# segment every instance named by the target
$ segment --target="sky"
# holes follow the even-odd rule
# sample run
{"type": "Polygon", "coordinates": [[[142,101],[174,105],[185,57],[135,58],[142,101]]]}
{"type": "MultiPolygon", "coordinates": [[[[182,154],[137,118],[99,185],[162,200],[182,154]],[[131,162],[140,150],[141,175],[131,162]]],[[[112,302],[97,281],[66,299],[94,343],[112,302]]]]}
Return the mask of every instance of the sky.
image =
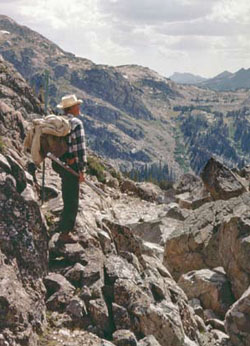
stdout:
{"type": "Polygon", "coordinates": [[[234,72],[242,68],[250,68],[250,0],[244,0],[38,0],[0,0],[0,13],[9,16],[20,24],[25,25],[38,32],[58,45],[63,49],[74,54],[91,60],[95,63],[113,65],[136,64],[148,67],[167,77],[176,72],[187,72],[206,77],[212,77],[226,70],[234,72]]]}

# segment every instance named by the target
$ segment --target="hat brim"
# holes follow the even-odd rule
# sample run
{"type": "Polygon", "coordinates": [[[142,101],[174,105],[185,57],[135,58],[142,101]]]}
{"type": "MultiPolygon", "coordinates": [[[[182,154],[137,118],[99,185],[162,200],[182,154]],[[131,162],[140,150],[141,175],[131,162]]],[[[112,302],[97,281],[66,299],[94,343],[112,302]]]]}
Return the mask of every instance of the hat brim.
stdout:
{"type": "Polygon", "coordinates": [[[62,109],[69,108],[77,104],[81,104],[84,102],[80,99],[75,102],[69,105],[65,106],[62,104],[61,103],[56,106],[57,108],[62,109]]]}

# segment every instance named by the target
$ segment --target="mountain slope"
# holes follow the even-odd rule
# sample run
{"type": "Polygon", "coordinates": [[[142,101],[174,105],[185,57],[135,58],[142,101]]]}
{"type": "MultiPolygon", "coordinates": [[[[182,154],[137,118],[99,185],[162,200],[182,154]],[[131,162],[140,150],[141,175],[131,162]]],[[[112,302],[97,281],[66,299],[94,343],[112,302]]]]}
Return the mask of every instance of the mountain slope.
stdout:
{"type": "Polygon", "coordinates": [[[171,80],[177,83],[184,84],[197,84],[199,83],[207,80],[208,79],[197,75],[196,75],[189,73],[182,73],[176,72],[168,78],[172,79],[171,80]]]}
{"type": "Polygon", "coordinates": [[[243,68],[237,71],[238,72],[233,73],[226,71],[218,75],[213,78],[207,80],[200,83],[200,86],[206,87],[217,91],[224,91],[235,90],[243,88],[249,89],[250,87],[250,69],[243,69],[243,68]]]}
{"type": "MultiPolygon", "coordinates": [[[[181,173],[191,170],[200,171],[204,162],[204,158],[217,153],[218,133],[211,124],[216,121],[219,112],[227,125],[229,119],[225,116],[230,112],[241,112],[241,109],[249,107],[250,92],[242,90],[233,93],[229,92],[219,93],[215,91],[191,85],[179,85],[172,81],[145,67],[134,65],[119,66],[115,67],[95,64],[89,60],[77,57],[73,54],[64,51],[54,43],[26,27],[20,26],[11,19],[5,16],[0,16],[0,54],[14,66],[30,84],[38,96],[43,99],[44,71],[48,71],[50,76],[49,91],[50,112],[65,93],[75,93],[84,100],[82,110],[85,115],[85,125],[89,147],[124,170],[143,169],[155,163],[159,168],[166,164],[171,177],[178,177],[181,173]],[[195,123],[199,121],[199,113],[207,118],[206,125],[200,134],[196,133],[198,141],[194,141],[187,134],[187,126],[191,126],[192,121],[188,123],[184,119],[191,117],[196,129],[201,128],[195,123]],[[211,138],[209,131],[213,131],[215,137],[207,150],[207,140],[211,138]],[[196,149],[199,142],[199,150],[196,149]]],[[[232,141],[227,135],[228,141],[224,141],[225,149],[220,155],[232,152],[232,147],[236,153],[232,158],[229,153],[225,158],[235,164],[241,163],[243,154],[238,143],[238,138],[232,141]]],[[[166,175],[164,179],[170,178],[166,175]]]]}

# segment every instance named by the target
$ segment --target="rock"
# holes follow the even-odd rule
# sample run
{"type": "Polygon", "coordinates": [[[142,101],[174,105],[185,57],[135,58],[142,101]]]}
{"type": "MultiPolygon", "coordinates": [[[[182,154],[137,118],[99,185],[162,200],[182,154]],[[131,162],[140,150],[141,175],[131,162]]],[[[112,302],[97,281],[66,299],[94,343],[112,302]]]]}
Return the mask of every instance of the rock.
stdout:
{"type": "Polygon", "coordinates": [[[65,345],[70,346],[114,346],[114,344],[91,333],[90,332],[77,329],[72,330],[64,327],[60,328],[54,329],[48,331],[46,335],[41,336],[40,339],[44,345],[56,345],[61,346],[65,345]]]}
{"type": "Polygon", "coordinates": [[[194,270],[197,270],[203,268],[212,268],[220,265],[218,237],[218,228],[222,221],[220,213],[222,214],[223,210],[221,203],[217,202],[215,203],[208,203],[193,211],[187,219],[167,237],[165,245],[163,263],[170,271],[176,280],[178,280],[181,274],[194,270]]]}
{"type": "Polygon", "coordinates": [[[114,323],[117,330],[120,329],[130,329],[131,327],[131,323],[129,315],[127,309],[117,304],[113,303],[112,304],[112,308],[114,323]]]}
{"type": "Polygon", "coordinates": [[[161,189],[157,186],[153,184],[148,182],[138,183],[133,182],[132,180],[126,179],[120,184],[120,188],[122,192],[132,193],[133,194],[139,197],[144,200],[153,202],[159,200],[159,199],[161,195],[163,199],[163,193],[161,189]]]}
{"type": "Polygon", "coordinates": [[[82,317],[87,315],[87,312],[86,307],[84,303],[80,298],[76,297],[74,297],[69,303],[66,308],[66,312],[75,320],[77,320],[80,324],[82,317]]]}
{"type": "Polygon", "coordinates": [[[138,236],[144,240],[144,242],[149,242],[155,244],[161,245],[162,246],[164,245],[167,238],[174,230],[180,226],[180,222],[177,220],[166,217],[163,217],[155,219],[149,221],[140,222],[135,224],[130,224],[129,226],[133,231],[134,234],[138,236]]]}
{"type": "Polygon", "coordinates": [[[110,235],[106,232],[100,229],[99,231],[98,229],[98,235],[102,249],[104,254],[107,254],[113,252],[112,239],[111,241],[110,235]]]}
{"type": "MultiPolygon", "coordinates": [[[[223,225],[228,223],[230,219],[235,217],[246,219],[247,215],[250,211],[250,195],[246,193],[239,197],[232,198],[227,201],[217,201],[208,203],[191,212],[187,219],[167,237],[164,252],[164,264],[170,271],[174,278],[178,280],[181,274],[194,270],[198,270],[204,268],[212,269],[221,266],[225,268],[229,280],[233,279],[228,270],[227,258],[231,261],[235,261],[232,257],[236,255],[237,251],[233,245],[234,255],[230,251],[230,255],[226,254],[231,242],[230,234],[223,225]],[[227,238],[224,242],[222,235],[227,238]],[[226,246],[222,245],[227,242],[226,246]],[[225,260],[223,254],[225,252],[225,260]]],[[[236,256],[237,260],[241,260],[244,251],[242,247],[242,254],[238,259],[238,255],[236,256]]],[[[247,237],[242,237],[245,239],[242,244],[247,244],[247,237]]],[[[245,270],[247,270],[247,265],[244,263],[245,270]]],[[[240,240],[237,244],[241,244],[240,240]]]]}
{"type": "Polygon", "coordinates": [[[183,329],[181,320],[178,312],[178,308],[173,304],[169,302],[163,301],[157,305],[150,304],[148,307],[142,306],[135,311],[135,315],[139,320],[140,330],[144,335],[148,335],[153,334],[160,343],[160,344],[174,346],[183,345],[185,337],[183,329]]]}
{"type": "Polygon", "coordinates": [[[74,294],[75,290],[74,286],[71,285],[62,275],[53,273],[51,273],[46,277],[44,279],[44,283],[47,289],[47,297],[46,304],[49,310],[63,312],[68,304],[69,304],[74,294]]]}
{"type": "Polygon", "coordinates": [[[219,252],[221,260],[222,265],[225,269],[232,285],[232,290],[236,298],[240,297],[250,285],[250,233],[249,210],[243,216],[239,217],[236,216],[228,217],[228,221],[224,223],[221,227],[220,231],[219,246],[219,252]]]}
{"type": "Polygon", "coordinates": [[[218,345],[231,345],[229,336],[220,330],[214,329],[213,328],[212,333],[213,335],[215,340],[216,340],[218,345]]]}
{"type": "Polygon", "coordinates": [[[210,193],[214,200],[223,199],[221,200],[226,200],[240,195],[246,191],[246,189],[233,172],[224,166],[213,158],[211,158],[207,163],[202,172],[201,177],[205,186],[210,193]]]}
{"type": "Polygon", "coordinates": [[[203,185],[201,179],[193,174],[187,173],[183,175],[182,175],[174,185],[174,188],[177,194],[183,194],[181,193],[191,192],[198,189],[202,188],[203,185]]]}
{"type": "Polygon", "coordinates": [[[124,279],[129,278],[135,282],[141,282],[141,278],[136,269],[132,264],[128,263],[126,259],[123,258],[116,255],[110,255],[106,260],[104,264],[105,271],[106,275],[106,282],[109,284],[113,285],[117,279],[124,279]]]}
{"type": "Polygon", "coordinates": [[[163,199],[163,193],[161,189],[156,185],[152,183],[148,182],[143,182],[141,183],[136,183],[137,189],[137,193],[140,198],[147,201],[156,202],[154,201],[158,202],[161,201],[161,196],[163,199]]]}
{"type": "Polygon", "coordinates": [[[201,301],[203,308],[212,310],[219,316],[223,319],[225,314],[234,300],[231,290],[230,284],[225,274],[220,272],[208,269],[200,269],[202,270],[189,272],[181,276],[178,282],[178,284],[184,291],[189,299],[197,298],[201,301]]]}
{"type": "MultiPolygon", "coordinates": [[[[25,341],[31,344],[34,337],[35,328],[41,329],[41,324],[44,318],[42,306],[42,302],[38,299],[34,300],[35,294],[32,298],[32,292],[30,294],[26,291],[21,282],[19,282],[18,278],[13,268],[9,265],[1,265],[0,276],[0,332],[4,333],[9,329],[15,333],[19,331],[19,341],[27,340],[25,341]],[[32,319],[32,325],[30,322],[32,319]]],[[[0,344],[5,345],[9,345],[8,341],[2,338],[2,342],[0,338],[0,344]]],[[[40,297],[36,297],[41,299],[41,293],[39,292],[40,297]]]]}
{"type": "Polygon", "coordinates": [[[226,331],[229,336],[232,343],[236,346],[246,346],[250,345],[250,328],[249,330],[250,322],[250,286],[240,298],[240,299],[236,301],[227,313],[225,319],[225,325],[226,331]]]}
{"type": "Polygon", "coordinates": [[[17,185],[16,186],[18,192],[21,193],[23,192],[27,185],[27,181],[24,169],[21,166],[14,158],[9,155],[6,156],[6,157],[11,167],[11,172],[14,177],[16,180],[17,185]]]}
{"type": "Polygon", "coordinates": [[[176,195],[176,200],[181,208],[186,209],[193,209],[193,210],[198,208],[204,204],[210,202],[211,200],[211,196],[206,192],[208,191],[200,190],[202,191],[195,192],[189,193],[191,192],[186,192],[182,194],[176,195]]]}
{"type": "Polygon", "coordinates": [[[206,322],[206,324],[212,326],[213,329],[219,330],[225,333],[225,327],[224,322],[218,319],[207,319],[206,322]]]}
{"type": "Polygon", "coordinates": [[[85,268],[82,264],[78,263],[77,263],[67,271],[66,272],[64,276],[64,277],[76,287],[82,287],[83,278],[84,274],[85,268]]]}
{"type": "Polygon", "coordinates": [[[123,180],[120,186],[121,191],[124,192],[131,192],[135,194],[137,193],[137,187],[135,182],[131,180],[127,179],[123,180]]]}
{"type": "Polygon", "coordinates": [[[35,200],[27,201],[17,192],[12,176],[8,177],[5,172],[0,175],[0,286],[0,295],[1,315],[4,319],[0,324],[0,333],[4,335],[5,341],[12,345],[16,343],[35,343],[37,338],[36,331],[42,331],[45,326],[46,321],[45,316],[45,289],[41,279],[47,274],[48,257],[47,254],[47,242],[46,225],[38,204],[35,200]]]}
{"type": "Polygon", "coordinates": [[[9,174],[10,172],[11,174],[11,167],[6,157],[0,153],[0,169],[9,174]]]}
{"type": "Polygon", "coordinates": [[[116,280],[114,288],[114,299],[115,303],[126,308],[128,311],[132,319],[132,329],[135,334],[154,335],[160,344],[178,345],[182,345],[184,338],[184,328],[188,334],[188,332],[192,334],[192,323],[196,324],[190,317],[188,310],[185,310],[185,304],[182,302],[181,293],[172,291],[173,287],[169,282],[169,287],[159,283],[157,284],[154,277],[150,279],[151,287],[150,291],[150,286],[141,288],[133,283],[132,281],[120,279],[116,280]],[[187,319],[181,320],[178,310],[180,308],[187,319]],[[175,304],[172,303],[171,299],[175,300],[175,304]],[[176,298],[178,301],[178,306],[176,303],[176,298]]]}
{"type": "Polygon", "coordinates": [[[83,265],[86,264],[85,256],[85,252],[82,246],[78,243],[74,243],[72,244],[65,244],[65,246],[58,249],[58,251],[59,255],[64,257],[68,262],[73,264],[76,263],[82,263],[83,265]]]}
{"type": "Polygon", "coordinates": [[[30,186],[32,185],[27,185],[27,186],[21,194],[21,195],[24,199],[25,201],[29,202],[34,201],[32,202],[36,202],[36,196],[32,187],[30,186]]]}
{"type": "Polygon", "coordinates": [[[112,336],[113,338],[113,343],[118,346],[136,346],[137,344],[136,338],[134,334],[131,331],[127,330],[118,330],[114,332],[112,336]]]}
{"type": "Polygon", "coordinates": [[[178,204],[174,203],[171,206],[170,204],[170,208],[166,214],[166,217],[175,219],[180,221],[184,221],[189,215],[189,212],[186,210],[181,208],[178,204]]]}
{"type": "Polygon", "coordinates": [[[203,318],[198,315],[197,316],[196,314],[195,319],[197,323],[198,328],[201,333],[203,333],[207,331],[206,325],[205,324],[203,318]]]}
{"type": "Polygon", "coordinates": [[[137,345],[140,346],[160,346],[160,345],[156,339],[153,335],[148,335],[150,336],[147,336],[140,340],[137,345]]]}
{"type": "Polygon", "coordinates": [[[244,167],[243,167],[241,171],[239,173],[241,177],[246,178],[249,182],[250,178],[250,166],[248,165],[244,167]]]}
{"type": "Polygon", "coordinates": [[[113,238],[118,254],[121,252],[128,251],[128,248],[131,253],[132,253],[137,256],[137,257],[141,266],[144,267],[145,263],[142,257],[142,242],[134,233],[130,227],[124,226],[118,223],[105,219],[103,221],[105,224],[110,230],[112,234],[113,238]]]}
{"type": "Polygon", "coordinates": [[[213,320],[214,318],[214,320],[218,319],[218,318],[214,312],[212,311],[214,310],[209,309],[205,309],[204,312],[204,320],[205,322],[209,320],[213,320]]]}
{"type": "Polygon", "coordinates": [[[106,303],[101,299],[97,299],[95,300],[91,300],[89,301],[89,305],[88,307],[90,315],[93,321],[100,329],[104,331],[104,333],[110,334],[111,332],[112,327],[110,323],[108,309],[106,303]]]}
{"type": "Polygon", "coordinates": [[[205,317],[203,315],[203,306],[202,308],[200,300],[196,298],[193,298],[189,300],[189,304],[194,310],[195,314],[201,317],[201,318],[205,317]]]}

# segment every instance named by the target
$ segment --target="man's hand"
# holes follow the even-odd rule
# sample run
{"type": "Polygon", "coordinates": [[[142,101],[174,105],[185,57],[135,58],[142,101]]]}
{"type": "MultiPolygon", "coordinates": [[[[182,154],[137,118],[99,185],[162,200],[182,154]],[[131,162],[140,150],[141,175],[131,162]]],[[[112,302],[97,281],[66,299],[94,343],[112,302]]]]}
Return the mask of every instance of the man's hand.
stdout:
{"type": "Polygon", "coordinates": [[[84,172],[79,172],[79,183],[81,183],[85,181],[85,176],[84,172]]]}

